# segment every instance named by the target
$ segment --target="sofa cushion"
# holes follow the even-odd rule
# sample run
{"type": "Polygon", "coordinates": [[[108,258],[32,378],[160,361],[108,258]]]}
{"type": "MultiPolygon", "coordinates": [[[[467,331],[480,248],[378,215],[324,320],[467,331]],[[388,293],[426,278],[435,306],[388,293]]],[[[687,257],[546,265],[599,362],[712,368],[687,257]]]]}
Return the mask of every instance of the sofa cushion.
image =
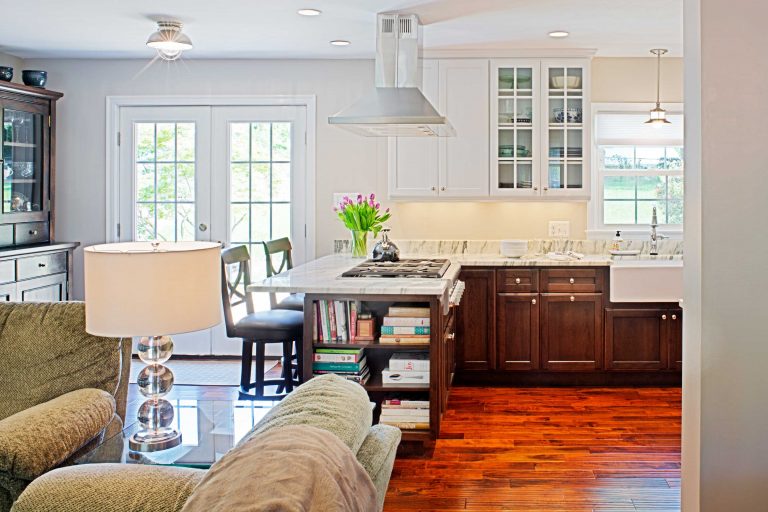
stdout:
{"type": "Polygon", "coordinates": [[[364,389],[360,385],[333,374],[329,374],[313,378],[296,389],[275,406],[252,430],[241,443],[250,438],[251,436],[289,425],[309,425],[330,431],[334,434],[356,454],[364,440],[372,423],[372,413],[368,396],[364,389]]]}
{"type": "Polygon", "coordinates": [[[254,511],[297,512],[371,512],[377,509],[376,490],[370,478],[349,449],[334,435],[326,430],[306,425],[288,425],[251,438],[230,451],[209,470],[183,508],[181,512],[250,512],[254,511]]]}
{"type": "MultiPolygon", "coordinates": [[[[62,394],[82,388],[97,388],[117,396],[120,401],[124,400],[125,393],[116,393],[118,387],[128,385],[120,379],[127,368],[123,368],[123,347],[119,339],[91,336],[85,332],[85,312],[83,303],[75,302],[56,303],[0,303],[0,420],[35,405],[46,402],[62,394]]],[[[117,403],[118,413],[122,413],[123,403],[117,403]]]]}

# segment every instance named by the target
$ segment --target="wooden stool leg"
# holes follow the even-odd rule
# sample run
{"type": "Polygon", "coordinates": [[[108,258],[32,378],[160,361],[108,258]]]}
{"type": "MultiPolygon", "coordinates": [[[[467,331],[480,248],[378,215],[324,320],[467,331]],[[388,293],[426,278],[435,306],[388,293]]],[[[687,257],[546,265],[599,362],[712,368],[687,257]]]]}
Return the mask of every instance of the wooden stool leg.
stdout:
{"type": "Polygon", "coordinates": [[[292,357],[293,341],[285,341],[283,344],[283,377],[286,391],[290,393],[293,389],[293,378],[292,376],[293,372],[292,357]]]}
{"type": "Polygon", "coordinates": [[[253,342],[249,340],[244,339],[242,348],[241,369],[240,390],[244,393],[248,393],[250,384],[252,360],[253,358],[253,342]]]}
{"type": "Polygon", "coordinates": [[[265,343],[256,342],[256,359],[254,396],[258,399],[263,399],[264,395],[264,375],[265,353],[265,343]]]}

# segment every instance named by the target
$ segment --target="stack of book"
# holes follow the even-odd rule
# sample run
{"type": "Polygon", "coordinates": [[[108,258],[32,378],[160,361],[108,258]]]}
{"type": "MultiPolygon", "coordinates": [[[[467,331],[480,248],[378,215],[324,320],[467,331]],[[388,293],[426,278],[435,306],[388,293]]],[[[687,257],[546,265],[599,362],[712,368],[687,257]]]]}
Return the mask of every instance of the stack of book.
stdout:
{"type": "Polygon", "coordinates": [[[430,308],[426,307],[411,307],[391,306],[387,315],[383,318],[379,342],[383,344],[428,344],[430,340],[430,308]]]}
{"type": "Polygon", "coordinates": [[[389,360],[388,367],[382,371],[382,384],[421,384],[428,385],[430,381],[430,361],[428,352],[402,352],[392,354],[389,360]]]}
{"type": "Polygon", "coordinates": [[[366,357],[362,348],[346,349],[317,348],[314,353],[313,360],[313,375],[319,375],[333,373],[338,375],[344,378],[364,385],[370,379],[370,371],[367,365],[366,357]]]}
{"type": "Polygon", "coordinates": [[[314,302],[315,312],[315,322],[313,326],[314,339],[320,342],[330,343],[349,342],[355,342],[357,333],[356,332],[358,309],[358,303],[354,301],[329,300],[319,300],[314,302]]]}
{"type": "Polygon", "coordinates": [[[429,430],[429,401],[389,399],[383,401],[379,423],[389,425],[408,430],[429,430]]]}

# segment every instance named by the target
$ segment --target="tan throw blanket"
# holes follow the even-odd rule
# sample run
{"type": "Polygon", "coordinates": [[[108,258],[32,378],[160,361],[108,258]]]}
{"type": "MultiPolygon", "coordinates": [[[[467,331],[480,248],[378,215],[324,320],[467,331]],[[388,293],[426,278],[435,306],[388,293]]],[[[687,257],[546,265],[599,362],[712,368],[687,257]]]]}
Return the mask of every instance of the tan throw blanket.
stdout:
{"type": "Polygon", "coordinates": [[[316,427],[301,425],[292,425],[279,428],[254,437],[230,451],[210,469],[183,507],[182,512],[313,512],[352,511],[369,512],[377,510],[376,491],[369,476],[346,445],[330,432],[316,427]]]}

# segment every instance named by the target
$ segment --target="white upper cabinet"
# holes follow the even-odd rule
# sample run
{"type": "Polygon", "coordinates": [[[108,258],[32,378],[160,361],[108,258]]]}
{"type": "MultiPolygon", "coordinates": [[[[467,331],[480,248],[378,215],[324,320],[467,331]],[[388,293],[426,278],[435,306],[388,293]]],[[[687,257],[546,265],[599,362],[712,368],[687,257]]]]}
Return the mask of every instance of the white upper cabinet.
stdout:
{"type": "Polygon", "coordinates": [[[464,59],[462,60],[440,60],[439,65],[439,111],[449,120],[456,132],[456,137],[439,137],[439,195],[446,197],[483,197],[488,195],[489,188],[488,163],[488,152],[481,150],[488,147],[488,124],[489,120],[488,103],[489,87],[488,60],[464,59]]]}
{"type": "MultiPolygon", "coordinates": [[[[438,197],[439,177],[438,164],[439,156],[438,137],[390,137],[388,144],[388,158],[389,192],[390,197],[405,198],[415,197],[419,198],[438,197]]],[[[437,60],[423,60],[422,93],[433,106],[438,107],[439,77],[437,60]]]]}
{"type": "Polygon", "coordinates": [[[391,198],[415,198],[448,197],[480,198],[488,195],[488,76],[488,60],[449,59],[445,60],[424,60],[423,65],[423,85],[421,89],[425,96],[442,115],[446,116],[456,131],[456,137],[407,137],[389,138],[389,194],[391,198]]]}
{"type": "Polygon", "coordinates": [[[453,125],[457,136],[442,138],[389,138],[389,194],[391,198],[482,199],[590,199],[590,140],[589,60],[581,58],[559,59],[445,59],[424,61],[422,93],[453,125]]]}

